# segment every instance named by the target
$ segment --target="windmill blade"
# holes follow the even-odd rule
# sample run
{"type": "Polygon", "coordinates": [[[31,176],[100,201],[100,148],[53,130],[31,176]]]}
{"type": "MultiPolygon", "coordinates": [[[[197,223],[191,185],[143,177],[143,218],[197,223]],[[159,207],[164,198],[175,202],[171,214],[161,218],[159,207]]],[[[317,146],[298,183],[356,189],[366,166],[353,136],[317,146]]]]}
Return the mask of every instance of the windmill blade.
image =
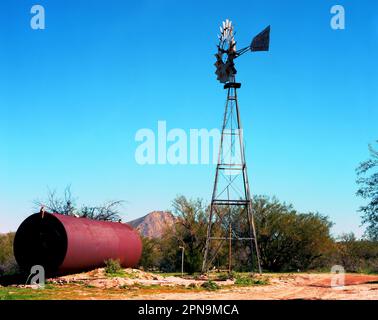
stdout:
{"type": "Polygon", "coordinates": [[[257,35],[255,36],[251,43],[250,48],[251,51],[269,51],[270,35],[270,25],[257,35]]]}

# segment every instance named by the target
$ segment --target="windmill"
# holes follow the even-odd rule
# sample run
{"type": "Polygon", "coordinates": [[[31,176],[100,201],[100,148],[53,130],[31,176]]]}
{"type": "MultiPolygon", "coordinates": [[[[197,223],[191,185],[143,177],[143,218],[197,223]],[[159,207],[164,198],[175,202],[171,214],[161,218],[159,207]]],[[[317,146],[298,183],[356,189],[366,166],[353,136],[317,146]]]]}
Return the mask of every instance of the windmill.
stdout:
{"type": "Polygon", "coordinates": [[[202,268],[202,272],[207,272],[216,259],[222,249],[228,244],[228,271],[232,271],[232,252],[236,241],[248,244],[249,249],[248,260],[251,265],[251,270],[254,271],[254,252],[255,254],[259,273],[261,273],[260,255],[257,243],[247,171],[244,148],[243,134],[236,91],[242,86],[235,81],[236,71],[234,60],[247,52],[269,51],[270,25],[254,37],[250,45],[237,51],[232,22],[227,19],[220,28],[218,50],[216,54],[216,70],[217,80],[224,84],[224,89],[227,89],[227,98],[223,121],[220,146],[208,222],[206,243],[202,268]]]}

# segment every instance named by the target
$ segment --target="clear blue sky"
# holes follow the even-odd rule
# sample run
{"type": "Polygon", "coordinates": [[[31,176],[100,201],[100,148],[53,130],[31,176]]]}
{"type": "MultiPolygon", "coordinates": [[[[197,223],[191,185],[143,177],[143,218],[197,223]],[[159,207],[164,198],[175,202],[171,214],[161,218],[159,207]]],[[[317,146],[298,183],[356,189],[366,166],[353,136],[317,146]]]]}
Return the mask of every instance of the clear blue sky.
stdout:
{"type": "Polygon", "coordinates": [[[318,211],[335,221],[334,234],[353,231],[361,235],[359,207],[363,202],[356,197],[355,169],[359,162],[368,158],[367,144],[378,138],[378,69],[378,4],[377,0],[347,1],[330,0],[276,1],[178,1],[170,0],[130,1],[48,0],[32,1],[9,0],[1,3],[0,20],[0,232],[15,230],[22,220],[32,213],[34,199],[45,197],[48,187],[60,191],[70,183],[79,203],[97,204],[110,199],[125,199],[124,220],[136,218],[154,210],[170,209],[173,198],[178,194],[210,200],[215,169],[214,165],[139,166],[133,157],[138,144],[133,138],[139,128],[156,129],[158,120],[166,120],[168,128],[220,128],[226,92],[216,80],[214,67],[218,28],[223,19],[229,18],[235,23],[238,43],[248,45],[252,36],[271,23],[271,52],[245,55],[237,61],[238,79],[243,84],[238,96],[244,128],[252,194],[276,195],[280,200],[292,203],[299,211],[318,211]],[[336,4],[344,5],[346,13],[346,29],[337,31],[330,29],[330,7],[336,4]],[[35,31],[30,28],[30,8],[35,4],[44,5],[46,12],[46,29],[35,31]]]}

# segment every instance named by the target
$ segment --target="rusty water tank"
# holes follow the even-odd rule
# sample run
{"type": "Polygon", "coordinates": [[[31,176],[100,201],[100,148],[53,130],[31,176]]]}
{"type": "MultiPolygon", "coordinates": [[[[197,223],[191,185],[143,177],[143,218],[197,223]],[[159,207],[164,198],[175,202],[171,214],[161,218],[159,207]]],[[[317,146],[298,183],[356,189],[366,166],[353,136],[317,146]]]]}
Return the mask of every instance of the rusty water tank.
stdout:
{"type": "Polygon", "coordinates": [[[16,233],[14,241],[14,254],[17,262],[22,269],[27,271],[34,265],[42,265],[48,273],[64,274],[92,269],[104,266],[104,261],[108,259],[118,259],[123,267],[134,267],[138,264],[142,251],[142,243],[138,232],[128,225],[123,223],[100,221],[57,214],[45,213],[38,213],[30,216],[22,222],[16,233]]]}

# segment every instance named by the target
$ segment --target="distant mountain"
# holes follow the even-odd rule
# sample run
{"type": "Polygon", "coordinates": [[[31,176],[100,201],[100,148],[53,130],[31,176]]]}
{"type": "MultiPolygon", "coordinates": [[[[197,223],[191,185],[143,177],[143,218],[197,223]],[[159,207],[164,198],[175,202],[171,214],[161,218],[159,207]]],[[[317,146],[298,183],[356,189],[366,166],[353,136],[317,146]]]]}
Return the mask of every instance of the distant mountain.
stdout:
{"type": "Polygon", "coordinates": [[[167,227],[168,228],[173,228],[173,226],[178,219],[171,213],[166,211],[154,211],[140,218],[127,222],[129,224],[134,228],[139,231],[139,232],[143,237],[154,238],[160,238],[167,227]]]}

